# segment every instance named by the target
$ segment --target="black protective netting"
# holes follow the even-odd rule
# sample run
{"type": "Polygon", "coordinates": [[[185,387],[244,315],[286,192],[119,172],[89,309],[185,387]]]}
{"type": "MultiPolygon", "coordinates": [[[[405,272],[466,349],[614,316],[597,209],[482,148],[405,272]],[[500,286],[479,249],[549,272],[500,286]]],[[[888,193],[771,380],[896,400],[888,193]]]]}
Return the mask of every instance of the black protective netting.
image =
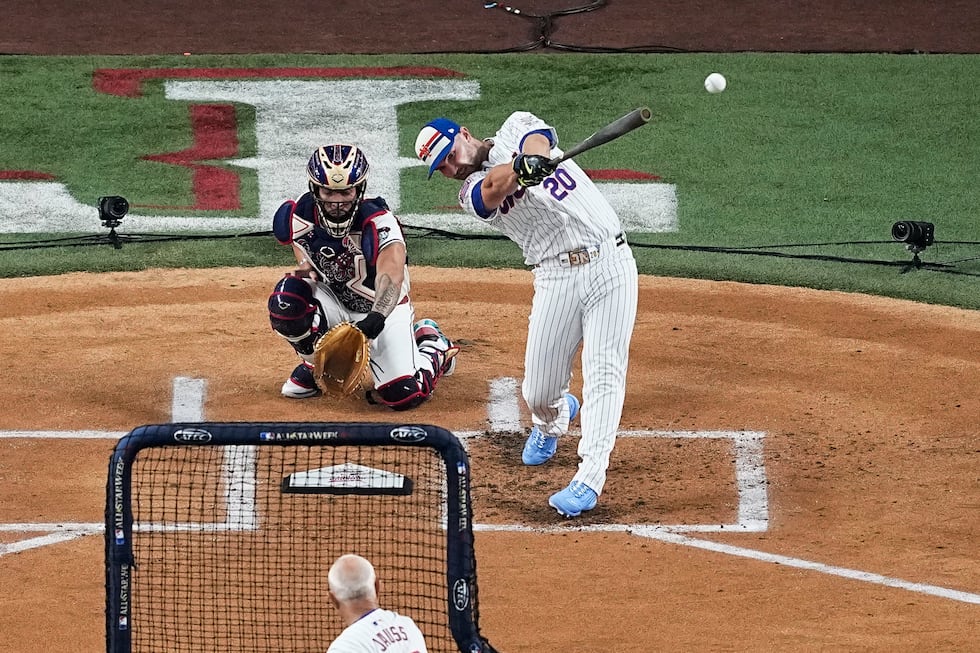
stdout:
{"type": "Polygon", "coordinates": [[[408,447],[208,446],[204,447],[159,447],[140,451],[133,465],[132,484],[134,570],[132,577],[133,650],[180,652],[262,651],[322,653],[342,627],[327,594],[327,570],[340,554],[355,552],[373,561],[382,584],[381,606],[412,616],[426,635],[430,651],[458,651],[450,633],[446,607],[446,479],[444,463],[434,449],[408,447]],[[285,492],[283,482],[290,478],[301,487],[285,492]]]}

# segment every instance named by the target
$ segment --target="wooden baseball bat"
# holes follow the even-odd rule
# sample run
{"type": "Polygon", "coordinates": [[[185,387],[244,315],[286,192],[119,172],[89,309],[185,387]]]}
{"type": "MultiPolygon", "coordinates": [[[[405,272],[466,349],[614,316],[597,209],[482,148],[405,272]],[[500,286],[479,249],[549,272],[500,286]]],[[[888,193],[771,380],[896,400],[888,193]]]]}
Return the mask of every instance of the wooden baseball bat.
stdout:
{"type": "Polygon", "coordinates": [[[551,165],[556,165],[565,160],[613,140],[649,122],[652,116],[651,110],[645,106],[634,110],[600,129],[559,156],[550,160],[551,165]]]}

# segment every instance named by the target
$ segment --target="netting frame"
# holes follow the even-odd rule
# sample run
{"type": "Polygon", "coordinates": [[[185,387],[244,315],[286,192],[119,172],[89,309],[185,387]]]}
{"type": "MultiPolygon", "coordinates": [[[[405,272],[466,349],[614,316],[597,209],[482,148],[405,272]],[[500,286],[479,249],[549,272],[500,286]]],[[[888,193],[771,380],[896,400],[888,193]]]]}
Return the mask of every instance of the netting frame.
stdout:
{"type": "Polygon", "coordinates": [[[135,565],[133,550],[133,511],[131,503],[132,466],[139,452],[150,447],[199,446],[388,446],[427,447],[435,451],[443,461],[446,475],[446,605],[452,637],[462,653],[497,653],[479,631],[478,593],[474,544],[469,460],[464,447],[455,435],[442,427],[424,424],[325,422],[177,422],[138,426],[119,440],[110,456],[106,489],[105,528],[106,653],[132,653],[131,575],[135,565]],[[265,434],[287,433],[287,438],[271,439],[265,434]]]}

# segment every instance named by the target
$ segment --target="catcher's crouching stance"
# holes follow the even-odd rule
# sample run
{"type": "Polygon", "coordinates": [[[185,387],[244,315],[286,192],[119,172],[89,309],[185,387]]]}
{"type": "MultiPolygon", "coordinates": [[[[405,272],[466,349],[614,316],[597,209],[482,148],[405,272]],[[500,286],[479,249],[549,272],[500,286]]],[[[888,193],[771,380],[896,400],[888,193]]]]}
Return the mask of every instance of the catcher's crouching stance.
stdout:
{"type": "Polygon", "coordinates": [[[330,145],[316,149],[307,166],[310,190],[297,200],[284,202],[275,215],[272,229],[279,243],[291,245],[299,264],[295,272],[287,274],[276,285],[267,302],[272,328],[288,341],[302,360],[280,390],[286,398],[308,398],[327,393],[343,396],[357,391],[364,383],[372,388],[367,397],[399,411],[414,408],[429,398],[440,378],[453,373],[458,349],[431,319],[416,320],[410,297],[406,247],[400,225],[382,198],[364,199],[368,162],[360,150],[352,145],[330,145]]]}

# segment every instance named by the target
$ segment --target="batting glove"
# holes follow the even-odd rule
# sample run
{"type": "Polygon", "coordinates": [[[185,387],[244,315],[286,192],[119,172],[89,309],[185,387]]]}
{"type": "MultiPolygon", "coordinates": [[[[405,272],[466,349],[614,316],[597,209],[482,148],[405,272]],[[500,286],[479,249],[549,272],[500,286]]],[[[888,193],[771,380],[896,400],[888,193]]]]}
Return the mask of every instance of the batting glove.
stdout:
{"type": "Polygon", "coordinates": [[[525,187],[531,187],[539,184],[547,177],[554,172],[557,166],[550,163],[550,161],[547,157],[536,155],[520,154],[513,160],[513,168],[517,176],[517,181],[520,186],[525,187]]]}

